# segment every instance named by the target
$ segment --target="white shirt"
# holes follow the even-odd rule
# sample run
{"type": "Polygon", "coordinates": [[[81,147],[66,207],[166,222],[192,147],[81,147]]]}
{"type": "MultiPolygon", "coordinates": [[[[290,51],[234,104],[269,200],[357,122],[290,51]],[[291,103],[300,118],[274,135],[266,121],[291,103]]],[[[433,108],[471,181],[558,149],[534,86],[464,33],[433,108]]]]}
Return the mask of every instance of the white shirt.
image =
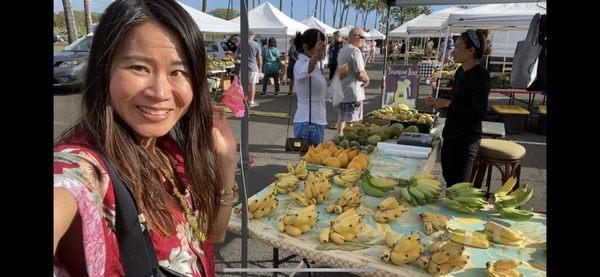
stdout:
{"type": "Polygon", "coordinates": [[[308,122],[309,114],[309,76],[311,77],[310,79],[312,91],[311,92],[311,109],[312,107],[311,122],[321,125],[327,125],[326,114],[325,96],[327,88],[327,83],[325,78],[322,73],[317,63],[312,71],[309,75],[308,70],[310,58],[300,52],[299,58],[294,67],[294,86],[296,87],[297,99],[298,99],[297,110],[293,122],[295,123],[308,122]]]}

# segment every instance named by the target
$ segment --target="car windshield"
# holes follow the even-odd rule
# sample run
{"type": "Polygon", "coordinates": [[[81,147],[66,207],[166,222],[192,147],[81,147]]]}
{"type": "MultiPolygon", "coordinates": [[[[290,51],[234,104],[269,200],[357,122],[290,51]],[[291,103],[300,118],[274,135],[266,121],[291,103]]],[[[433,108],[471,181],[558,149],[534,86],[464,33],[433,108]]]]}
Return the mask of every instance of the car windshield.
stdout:
{"type": "Polygon", "coordinates": [[[70,45],[69,45],[62,51],[82,52],[89,52],[91,47],[92,41],[93,36],[86,36],[84,37],[79,39],[74,42],[70,45]]]}

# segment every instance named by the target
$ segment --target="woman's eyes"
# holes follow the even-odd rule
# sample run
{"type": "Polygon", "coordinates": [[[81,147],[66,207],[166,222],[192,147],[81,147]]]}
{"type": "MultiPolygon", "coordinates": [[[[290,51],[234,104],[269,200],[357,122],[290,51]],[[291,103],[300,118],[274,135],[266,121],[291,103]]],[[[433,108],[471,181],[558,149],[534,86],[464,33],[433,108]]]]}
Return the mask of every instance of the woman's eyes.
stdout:
{"type": "Polygon", "coordinates": [[[176,70],[171,73],[171,76],[178,77],[186,77],[188,76],[187,72],[180,70],[176,70]]]}
{"type": "Polygon", "coordinates": [[[143,72],[148,72],[148,69],[147,71],[146,67],[138,65],[132,65],[130,68],[136,71],[143,72]]]}

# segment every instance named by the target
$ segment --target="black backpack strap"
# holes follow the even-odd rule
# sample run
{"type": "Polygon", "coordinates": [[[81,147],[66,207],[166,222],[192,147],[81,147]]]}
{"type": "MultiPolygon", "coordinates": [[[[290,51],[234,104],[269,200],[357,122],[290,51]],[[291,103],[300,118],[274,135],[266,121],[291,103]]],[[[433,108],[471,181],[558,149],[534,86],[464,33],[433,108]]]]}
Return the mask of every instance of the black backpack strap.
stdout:
{"type": "Polygon", "coordinates": [[[112,181],[115,199],[115,231],[117,239],[121,263],[126,276],[141,277],[155,276],[158,269],[158,264],[156,255],[147,228],[143,219],[143,215],[138,215],[138,210],[132,193],[128,187],[122,181],[118,176],[106,158],[100,151],[95,151],[104,163],[112,181]]]}

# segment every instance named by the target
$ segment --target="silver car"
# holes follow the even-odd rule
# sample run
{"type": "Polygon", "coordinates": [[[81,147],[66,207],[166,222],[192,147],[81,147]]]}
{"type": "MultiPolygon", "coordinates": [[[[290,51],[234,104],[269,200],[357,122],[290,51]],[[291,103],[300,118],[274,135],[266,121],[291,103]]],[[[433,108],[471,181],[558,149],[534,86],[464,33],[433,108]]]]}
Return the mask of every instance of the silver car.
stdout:
{"type": "Polygon", "coordinates": [[[53,85],[55,89],[80,89],[83,83],[85,75],[85,71],[93,37],[93,32],[67,46],[64,50],[54,53],[54,76],[53,85]]]}

